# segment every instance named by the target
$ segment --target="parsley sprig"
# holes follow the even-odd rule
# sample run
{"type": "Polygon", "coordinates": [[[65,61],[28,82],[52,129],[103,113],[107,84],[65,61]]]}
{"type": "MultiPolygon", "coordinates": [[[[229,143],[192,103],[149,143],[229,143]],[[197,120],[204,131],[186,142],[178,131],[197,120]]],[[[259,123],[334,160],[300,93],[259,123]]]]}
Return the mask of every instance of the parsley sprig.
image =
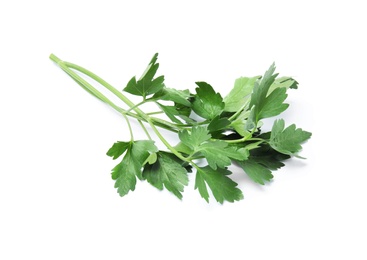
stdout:
{"type": "Polygon", "coordinates": [[[290,106],[285,103],[288,89],[297,89],[299,83],[291,77],[278,77],[273,63],[263,76],[236,78],[233,89],[223,98],[221,94],[215,91],[211,85],[205,82],[196,82],[195,93],[167,87],[164,83],[164,76],[156,76],[159,66],[157,62],[158,54],[154,55],[140,78],[132,77],[121,92],[97,75],[78,65],[61,60],[52,53],[49,57],[84,89],[119,112],[125,118],[130,134],[130,140],[115,142],[106,154],[119,162],[112,170],[111,174],[120,197],[135,190],[137,180],[148,182],[159,190],[167,189],[181,200],[184,188],[189,182],[188,173],[196,171],[195,186],[202,198],[209,202],[210,193],[219,204],[225,201],[234,202],[242,199],[243,195],[237,184],[230,178],[231,172],[228,168],[232,163],[240,167],[255,182],[263,185],[273,178],[272,172],[284,166],[284,161],[294,156],[298,157],[304,143],[311,137],[311,133],[298,128],[293,124],[286,127],[283,119],[274,120],[271,132],[261,132],[262,119],[278,116],[290,106]],[[122,101],[127,108],[119,107],[80,75],[87,76],[99,83],[122,101]],[[132,118],[138,121],[147,138],[146,140],[135,140],[130,122],[132,118]],[[178,138],[176,144],[172,144],[160,133],[162,128],[176,133],[178,138]],[[149,125],[155,134],[164,145],[163,149],[158,148],[145,126],[149,125]],[[140,106],[149,102],[156,103],[158,111],[144,112],[140,106]],[[133,103],[126,94],[141,96],[140,103],[133,103]]]}

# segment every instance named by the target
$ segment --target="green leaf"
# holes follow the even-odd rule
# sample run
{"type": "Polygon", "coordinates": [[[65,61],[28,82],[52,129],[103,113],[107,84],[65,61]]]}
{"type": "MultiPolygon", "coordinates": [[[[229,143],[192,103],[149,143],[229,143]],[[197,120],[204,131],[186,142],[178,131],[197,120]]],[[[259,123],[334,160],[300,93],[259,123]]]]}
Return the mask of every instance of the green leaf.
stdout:
{"type": "MultiPolygon", "coordinates": [[[[195,189],[198,189],[199,192],[202,198],[204,198],[209,204],[209,194],[208,192],[206,183],[204,178],[204,174],[201,174],[198,169],[197,171],[195,181],[195,189]]],[[[199,170],[202,171],[204,170],[199,170]]]]}
{"type": "Polygon", "coordinates": [[[270,170],[264,166],[256,162],[250,158],[248,160],[244,161],[236,161],[239,165],[254,182],[264,185],[265,180],[266,181],[270,181],[273,177],[270,170]]]}
{"type": "Polygon", "coordinates": [[[209,203],[209,194],[207,188],[208,185],[213,195],[217,202],[221,203],[221,204],[225,201],[233,202],[243,199],[243,195],[241,190],[237,188],[237,183],[226,176],[231,174],[230,170],[225,169],[221,169],[215,170],[208,166],[203,167],[198,167],[197,170],[195,184],[195,189],[198,189],[201,196],[203,198],[209,203]]]}
{"type": "Polygon", "coordinates": [[[243,148],[239,148],[232,146],[228,146],[227,142],[220,140],[210,141],[211,136],[208,132],[207,128],[203,126],[196,126],[198,127],[193,127],[191,133],[187,130],[183,130],[179,132],[179,137],[182,143],[180,146],[185,145],[188,149],[184,147],[182,148],[187,151],[190,150],[192,154],[199,152],[205,157],[209,164],[213,169],[217,169],[217,167],[223,168],[231,164],[231,159],[245,160],[248,155],[247,149],[243,148]]]}
{"type": "Polygon", "coordinates": [[[136,170],[130,151],[128,150],[124,157],[122,161],[112,169],[112,179],[116,180],[115,185],[114,185],[118,192],[121,197],[127,194],[130,190],[133,191],[135,190],[136,180],[136,174],[135,170],[136,170]]]}
{"type": "Polygon", "coordinates": [[[219,131],[224,130],[231,124],[231,121],[227,120],[229,119],[225,117],[221,118],[220,116],[216,116],[209,124],[207,128],[209,131],[211,133],[219,131]]]}
{"type": "Polygon", "coordinates": [[[114,143],[112,147],[110,148],[106,154],[111,157],[113,157],[114,160],[121,156],[127,149],[130,146],[131,142],[123,142],[119,141],[115,143],[114,143]]]}
{"type": "Polygon", "coordinates": [[[284,164],[282,161],[286,160],[290,158],[290,157],[291,156],[280,153],[272,148],[270,145],[266,144],[262,144],[258,147],[257,143],[253,143],[246,146],[247,149],[252,149],[249,146],[253,145],[254,150],[253,148],[250,152],[250,156],[249,159],[266,167],[271,170],[276,170],[284,166],[284,164]]]}
{"type": "Polygon", "coordinates": [[[154,164],[157,160],[157,153],[151,153],[144,163],[143,165],[147,164],[146,163],[150,164],[154,164]]]}
{"type": "Polygon", "coordinates": [[[186,187],[188,183],[188,178],[186,169],[183,166],[183,161],[180,162],[179,159],[172,154],[165,152],[161,151],[157,154],[158,159],[154,164],[145,166],[143,173],[144,178],[146,178],[148,182],[158,189],[162,191],[164,187],[171,192],[180,199],[182,199],[182,193],[185,185],[186,187]]]}
{"type": "Polygon", "coordinates": [[[296,89],[298,88],[298,82],[292,78],[290,77],[281,77],[276,79],[275,80],[271,86],[270,87],[268,93],[269,94],[275,90],[275,89],[280,88],[282,88],[289,89],[287,88],[296,89]]]}
{"type": "Polygon", "coordinates": [[[283,119],[279,119],[274,122],[270,136],[270,140],[269,145],[277,151],[284,154],[297,156],[297,154],[302,148],[301,144],[308,140],[312,134],[309,132],[305,131],[300,128],[296,128],[295,123],[285,128],[285,123],[283,119]]]}
{"type": "Polygon", "coordinates": [[[178,124],[182,124],[182,122],[175,116],[179,116],[179,112],[177,111],[175,106],[166,106],[161,104],[157,102],[158,105],[161,109],[167,116],[171,121],[176,123],[178,124]]]}
{"type": "Polygon", "coordinates": [[[245,130],[248,131],[252,131],[253,129],[258,127],[258,122],[256,116],[256,106],[253,106],[249,112],[250,112],[248,117],[246,121],[245,122],[245,130]]]}
{"type": "Polygon", "coordinates": [[[263,106],[259,112],[258,110],[258,117],[259,119],[272,117],[278,115],[287,109],[289,105],[282,102],[287,98],[286,89],[284,88],[276,88],[270,95],[266,97],[263,106]]]}
{"type": "Polygon", "coordinates": [[[207,142],[200,145],[199,150],[205,157],[210,167],[216,170],[218,166],[220,168],[224,168],[227,166],[231,165],[231,159],[242,160],[247,159],[248,155],[248,150],[244,148],[237,149],[236,147],[232,146],[228,146],[227,142],[220,140],[214,140],[216,141],[207,142]]]}
{"type": "Polygon", "coordinates": [[[192,128],[191,133],[187,130],[182,130],[178,133],[180,141],[183,143],[187,146],[194,150],[198,149],[201,143],[202,143],[210,139],[211,137],[206,127],[202,126],[196,126],[192,128]]]}
{"type": "Polygon", "coordinates": [[[178,117],[179,117],[187,123],[187,124],[192,126],[197,125],[197,123],[194,119],[190,118],[191,112],[192,111],[191,107],[191,103],[190,102],[190,106],[186,106],[178,103],[175,103],[175,107],[178,113],[179,113],[178,117]]]}
{"type": "Polygon", "coordinates": [[[251,112],[248,110],[243,110],[231,123],[231,125],[235,131],[239,134],[244,137],[249,135],[250,133],[247,128],[247,120],[250,115],[251,112]]]}
{"type": "Polygon", "coordinates": [[[250,152],[249,158],[245,161],[236,161],[236,162],[254,182],[264,185],[265,181],[269,181],[273,178],[272,171],[276,170],[284,166],[283,161],[290,158],[291,156],[280,153],[272,148],[267,144],[260,144],[255,142],[246,146],[249,149],[253,148],[250,152]]]}
{"type": "Polygon", "coordinates": [[[274,74],[275,70],[275,64],[273,63],[270,67],[265,73],[260,82],[255,82],[255,85],[251,96],[251,100],[249,106],[250,108],[254,107],[254,116],[253,121],[254,119],[255,125],[261,118],[261,112],[266,104],[270,101],[266,99],[267,95],[270,87],[273,83],[278,74],[274,74]]]}
{"type": "Polygon", "coordinates": [[[211,85],[204,82],[195,82],[199,86],[196,90],[196,95],[193,103],[192,104],[192,108],[195,113],[200,116],[206,119],[214,119],[217,115],[221,114],[224,108],[224,103],[222,98],[220,94],[215,92],[211,85]]]}
{"type": "Polygon", "coordinates": [[[156,100],[160,100],[171,101],[175,103],[190,107],[191,105],[190,101],[188,100],[191,96],[189,90],[178,90],[171,88],[163,87],[159,92],[155,93],[153,97],[152,98],[156,100]]]}
{"type": "MultiPolygon", "coordinates": [[[[190,106],[186,106],[178,103],[175,103],[176,110],[179,112],[180,116],[184,116],[188,118],[190,115],[192,110],[191,107],[190,108],[191,104],[190,102],[190,106]]],[[[191,120],[193,122],[195,121],[192,119],[188,119],[191,120]]]]}
{"type": "Polygon", "coordinates": [[[154,141],[148,140],[143,140],[130,143],[125,155],[122,160],[117,166],[112,169],[112,179],[117,181],[115,183],[115,188],[117,188],[118,193],[122,196],[126,195],[130,190],[133,191],[135,190],[136,181],[136,177],[142,180],[142,168],[145,163],[150,155],[158,150],[154,144],[154,141]]]}
{"type": "Polygon", "coordinates": [[[254,105],[261,106],[262,108],[262,103],[263,103],[270,87],[273,83],[278,74],[274,74],[276,68],[274,62],[265,73],[263,77],[261,78],[260,82],[256,82],[251,96],[250,108],[254,105]]]}
{"type": "Polygon", "coordinates": [[[250,95],[252,93],[254,86],[255,82],[261,77],[257,76],[256,77],[252,77],[250,78],[246,77],[242,77],[235,80],[234,87],[224,99],[225,106],[224,110],[230,112],[236,112],[244,108],[242,107],[249,103],[250,95]]]}
{"type": "Polygon", "coordinates": [[[187,145],[182,142],[180,142],[175,146],[174,147],[178,152],[183,153],[187,155],[189,155],[193,153],[194,152],[192,148],[188,147],[187,145]]]}
{"type": "Polygon", "coordinates": [[[164,83],[164,76],[160,76],[154,79],[154,77],[158,69],[160,63],[156,63],[157,59],[158,53],[156,53],[150,62],[148,66],[143,74],[139,80],[138,79],[137,81],[135,76],[130,80],[124,90],[125,91],[134,95],[142,96],[144,98],[148,95],[153,94],[161,90],[164,86],[163,81],[164,83]]]}

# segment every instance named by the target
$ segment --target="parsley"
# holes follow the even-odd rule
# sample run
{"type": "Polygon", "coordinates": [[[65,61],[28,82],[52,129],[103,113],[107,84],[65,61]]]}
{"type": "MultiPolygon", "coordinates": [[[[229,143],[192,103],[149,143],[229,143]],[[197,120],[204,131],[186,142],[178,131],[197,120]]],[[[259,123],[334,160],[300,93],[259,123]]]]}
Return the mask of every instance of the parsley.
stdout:
{"type": "Polygon", "coordinates": [[[284,166],[284,161],[294,156],[300,158],[299,153],[302,149],[301,145],[311,137],[311,133],[298,128],[293,124],[286,127],[283,119],[278,119],[273,122],[272,131],[263,133],[261,129],[263,119],[277,116],[289,107],[285,102],[288,89],[298,89],[298,82],[291,77],[279,77],[275,71],[276,67],[273,63],[263,76],[241,77],[235,80],[233,89],[224,98],[207,82],[196,82],[197,87],[194,94],[187,90],[181,90],[165,87],[164,76],[156,76],[159,66],[157,62],[158,54],[154,55],[141,77],[137,80],[134,75],[121,92],[92,72],[75,64],[63,61],[51,53],[50,58],[84,89],[122,114],[127,123],[131,140],[115,142],[106,154],[119,162],[112,170],[111,175],[118,193],[121,197],[135,190],[137,179],[148,182],[159,190],[166,189],[182,200],[182,194],[189,181],[188,174],[195,170],[195,187],[199,192],[200,196],[208,202],[211,195],[218,203],[239,201],[244,197],[237,183],[230,178],[231,171],[227,168],[233,164],[238,166],[255,182],[263,185],[274,177],[272,172],[284,166]],[[81,74],[96,81],[119,98],[125,104],[126,108],[119,107],[89,83],[81,74]],[[147,140],[135,140],[130,122],[131,118],[137,120],[147,136],[147,140]],[[161,127],[177,134],[177,142],[173,145],[168,142],[159,130],[161,127]],[[164,144],[165,148],[158,148],[147,130],[146,125],[150,126],[160,141],[164,144]],[[158,111],[145,112],[141,109],[142,105],[149,102],[156,103],[158,111]],[[134,103],[128,98],[126,93],[142,97],[140,103],[134,103]],[[205,165],[199,166],[198,161],[205,165]]]}

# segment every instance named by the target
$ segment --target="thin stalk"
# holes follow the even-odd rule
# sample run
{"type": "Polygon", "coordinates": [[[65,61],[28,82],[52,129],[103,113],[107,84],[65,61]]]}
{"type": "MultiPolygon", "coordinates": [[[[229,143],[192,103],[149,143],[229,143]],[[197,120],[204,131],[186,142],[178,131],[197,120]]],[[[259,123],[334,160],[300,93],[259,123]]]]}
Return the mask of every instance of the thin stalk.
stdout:
{"type": "Polygon", "coordinates": [[[154,101],[152,99],[148,98],[149,99],[144,99],[140,102],[136,104],[135,105],[134,107],[130,107],[127,111],[129,112],[133,110],[134,110],[135,107],[138,107],[146,103],[154,101]]]}
{"type": "Polygon", "coordinates": [[[246,101],[244,105],[234,114],[227,120],[231,121],[237,117],[244,109],[245,107],[249,105],[249,101],[250,100],[246,101]]]}
{"type": "Polygon", "coordinates": [[[147,132],[147,128],[146,128],[141,120],[138,120],[138,121],[142,128],[145,133],[149,139],[149,140],[153,140],[152,139],[148,131],[147,132]]]}
{"type": "MultiPolygon", "coordinates": [[[[125,119],[127,123],[130,134],[131,140],[132,141],[134,140],[133,133],[129,118],[125,115],[127,114],[122,114],[125,119]]],[[[139,122],[141,121],[139,120],[138,120],[139,122]]]]}
{"type": "MultiPolygon", "coordinates": [[[[128,113],[132,110],[136,111],[138,115],[137,109],[142,112],[139,108],[137,107],[146,102],[143,101],[137,104],[135,104],[129,100],[126,96],[119,91],[110,84],[97,75],[90,71],[78,65],[68,62],[63,61],[66,66],[70,68],[74,69],[88,76],[96,81],[110,91],[127,105],[129,106],[129,108],[126,112],[127,115],[131,115],[128,113]]],[[[159,121],[160,125],[166,125],[169,127],[162,127],[168,130],[172,130],[170,129],[175,128],[181,127],[180,126],[173,124],[162,119],[158,119],[154,118],[153,121],[159,121]]],[[[141,118],[146,122],[147,122],[145,118],[141,118]]]]}
{"type": "Polygon", "coordinates": [[[74,80],[83,88],[91,94],[95,96],[95,97],[108,104],[120,112],[122,112],[120,107],[119,109],[118,107],[105,96],[77,74],[70,70],[69,67],[64,64],[64,62],[57,57],[51,53],[50,58],[52,60],[74,80]]]}
{"type": "MultiPolygon", "coordinates": [[[[129,112],[115,104],[109,99],[99,91],[73,71],[70,68],[78,70],[75,66],[77,65],[69,67],[65,65],[65,62],[61,61],[59,58],[52,54],[51,53],[50,58],[52,60],[63,70],[77,83],[84,89],[91,94],[103,102],[109,105],[121,114],[130,116],[138,120],[146,121],[145,119],[135,113],[129,112]]],[[[173,132],[177,132],[177,128],[174,124],[170,124],[170,123],[164,120],[158,119],[153,118],[154,122],[157,121],[156,125],[160,127],[173,132]]],[[[96,76],[94,77],[88,76],[95,80],[100,79],[99,77],[94,74],[92,74],[96,76]]],[[[79,70],[79,72],[83,73],[84,72],[79,70]]],[[[79,69],[82,67],[78,66],[79,69]]],[[[70,63],[67,64],[70,65],[70,63]]]]}
{"type": "Polygon", "coordinates": [[[166,147],[181,160],[189,162],[185,157],[172,146],[169,143],[158,130],[152,122],[148,115],[148,119],[147,121],[151,127],[154,132],[166,147]]]}
{"type": "Polygon", "coordinates": [[[50,59],[57,63],[62,69],[79,83],[79,82],[83,83],[81,86],[90,92],[103,101],[111,105],[113,103],[101,93],[92,86],[69,68],[72,68],[79,71],[95,80],[115,95],[121,100],[128,106],[134,110],[137,114],[139,116],[150,125],[152,129],[165,146],[174,154],[179,158],[184,161],[189,161],[172,146],[168,142],[158,130],[152,120],[150,116],[146,114],[124,95],[111,85],[107,82],[95,74],[88,70],[78,65],[67,62],[61,60],[57,57],[51,53],[50,59]]]}
{"type": "Polygon", "coordinates": [[[165,112],[161,111],[154,111],[156,112],[151,112],[145,113],[150,116],[151,115],[162,114],[165,112]]]}
{"type": "Polygon", "coordinates": [[[110,84],[97,75],[90,71],[78,65],[64,61],[62,62],[68,67],[79,71],[86,75],[95,80],[115,95],[126,104],[129,108],[133,108],[134,111],[140,116],[144,119],[147,119],[145,114],[131,101],[123,94],[115,88],[110,84]]]}

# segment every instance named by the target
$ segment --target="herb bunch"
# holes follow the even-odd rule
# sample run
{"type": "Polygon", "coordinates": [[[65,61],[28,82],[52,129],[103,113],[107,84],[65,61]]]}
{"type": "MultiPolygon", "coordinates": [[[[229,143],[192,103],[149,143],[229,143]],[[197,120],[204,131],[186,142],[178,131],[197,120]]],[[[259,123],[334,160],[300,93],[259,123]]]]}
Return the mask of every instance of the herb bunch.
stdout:
{"type": "Polygon", "coordinates": [[[294,156],[298,157],[303,143],[311,137],[311,133],[298,128],[293,124],[286,127],[284,119],[276,119],[270,132],[261,132],[262,119],[277,116],[289,107],[285,102],[288,89],[297,89],[299,83],[291,77],[278,77],[273,63],[263,76],[241,77],[235,80],[233,89],[224,98],[205,82],[196,82],[195,94],[189,91],[165,87],[164,76],[156,76],[159,65],[157,61],[158,54],[154,55],[145,71],[139,79],[133,77],[121,92],[92,72],[78,65],[63,61],[51,53],[50,58],[84,89],[122,114],[126,121],[130,134],[130,140],[118,141],[107,151],[107,155],[120,161],[112,170],[112,178],[121,197],[135,190],[137,179],[148,182],[159,190],[167,189],[180,199],[189,180],[188,173],[195,171],[195,188],[208,203],[211,194],[218,203],[239,201],[244,197],[236,182],[230,178],[231,172],[228,167],[233,164],[238,166],[255,182],[263,185],[273,178],[272,172],[284,166],[284,161],[294,156]],[[128,108],[122,108],[114,103],[83,78],[81,73],[99,83],[119,98],[128,108]],[[147,140],[134,140],[130,118],[136,119],[147,136],[147,140]],[[169,143],[160,131],[161,128],[177,133],[178,141],[173,144],[169,143]],[[159,149],[147,129],[147,124],[164,145],[165,149],[159,149]],[[157,111],[144,112],[141,108],[147,102],[156,103],[157,111]],[[126,93],[142,97],[140,103],[134,103],[127,97],[126,93]]]}

